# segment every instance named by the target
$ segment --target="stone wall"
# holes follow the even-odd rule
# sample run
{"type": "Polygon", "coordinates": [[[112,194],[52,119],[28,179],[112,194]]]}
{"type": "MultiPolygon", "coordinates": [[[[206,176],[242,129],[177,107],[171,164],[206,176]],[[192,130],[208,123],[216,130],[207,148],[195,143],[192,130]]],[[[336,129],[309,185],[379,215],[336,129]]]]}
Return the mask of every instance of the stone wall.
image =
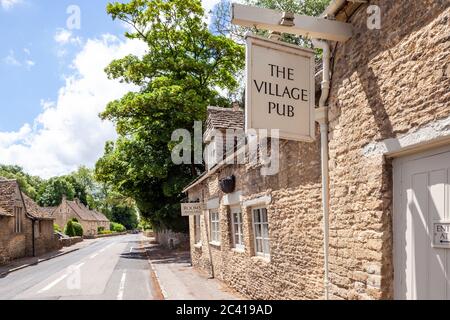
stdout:
{"type": "Polygon", "coordinates": [[[225,167],[188,193],[195,198],[203,194],[203,202],[217,197],[221,200],[219,209],[221,229],[221,243],[208,245],[209,219],[207,211],[201,217],[202,244],[195,244],[194,218],[190,216],[191,252],[193,265],[212,274],[210,255],[212,258],[215,277],[221,279],[240,292],[254,299],[323,299],[323,244],[320,173],[320,160],[319,143],[303,143],[282,141],[280,145],[280,170],[278,175],[262,177],[260,173],[260,167],[230,165],[225,167]],[[269,230],[271,255],[270,260],[255,256],[251,207],[242,207],[244,201],[271,195],[272,201],[267,207],[269,223],[269,230]],[[244,251],[234,249],[231,236],[231,221],[230,206],[224,205],[224,195],[218,185],[218,180],[231,175],[236,175],[236,191],[241,191],[243,197],[240,204],[243,217],[244,251]]]}
{"type": "Polygon", "coordinates": [[[58,239],[55,237],[54,233],[53,224],[53,220],[43,220],[39,222],[35,221],[35,227],[36,231],[35,234],[36,238],[35,239],[36,255],[40,255],[51,251],[59,249],[58,239]]]}
{"type": "MultiPolygon", "coordinates": [[[[391,161],[381,154],[371,154],[369,146],[375,142],[404,135],[433,122],[450,117],[450,23],[450,9],[447,0],[426,0],[418,1],[400,0],[396,1],[370,1],[359,8],[349,19],[355,29],[354,36],[346,43],[333,44],[333,77],[329,102],[330,110],[330,188],[331,192],[330,233],[330,286],[332,299],[391,299],[393,295],[392,191],[392,174],[391,161]],[[369,4],[380,5],[382,17],[382,30],[368,30],[366,9],[369,4]]],[[[323,243],[319,143],[307,144],[283,141],[281,145],[281,172],[275,177],[261,177],[258,168],[242,166],[228,166],[189,191],[189,195],[204,201],[218,197],[220,201],[221,245],[209,245],[206,239],[209,226],[207,211],[200,217],[202,244],[195,244],[194,218],[190,216],[191,250],[193,265],[211,273],[213,264],[215,276],[223,280],[239,291],[254,299],[323,299],[323,243]],[[243,208],[245,252],[238,252],[231,247],[229,208],[223,204],[223,195],[218,187],[218,179],[232,174],[237,177],[237,190],[243,192],[243,200],[256,198],[262,195],[271,195],[272,203],[267,207],[269,217],[271,257],[269,261],[255,257],[252,237],[251,214],[249,208],[243,208]]]]}
{"type": "Polygon", "coordinates": [[[162,247],[170,249],[175,249],[179,248],[186,249],[189,247],[189,235],[184,233],[176,233],[169,230],[165,230],[161,231],[155,232],[155,239],[162,247]]]}
{"type": "Polygon", "coordinates": [[[367,17],[366,11],[367,5],[363,5],[350,20],[355,29],[355,34],[347,43],[336,45],[330,101],[330,162],[331,194],[330,267],[333,299],[389,299],[393,297],[392,228],[392,180],[391,163],[381,155],[371,155],[365,148],[371,143],[399,136],[418,129],[431,122],[450,116],[450,74],[449,70],[450,52],[449,29],[450,11],[447,1],[369,1],[380,6],[382,17],[381,30],[368,30],[366,25],[367,17]]]}

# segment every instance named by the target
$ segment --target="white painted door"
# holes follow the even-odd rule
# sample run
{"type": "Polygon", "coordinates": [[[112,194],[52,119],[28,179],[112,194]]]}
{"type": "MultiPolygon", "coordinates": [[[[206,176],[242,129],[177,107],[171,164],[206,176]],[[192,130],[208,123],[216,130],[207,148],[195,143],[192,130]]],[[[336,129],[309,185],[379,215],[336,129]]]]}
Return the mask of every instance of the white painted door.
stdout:
{"type": "Polygon", "coordinates": [[[450,149],[448,147],[419,155],[411,156],[394,160],[394,294],[396,299],[450,299],[450,249],[435,247],[433,241],[434,234],[433,229],[434,223],[450,221],[449,207],[450,203],[450,149]]]}

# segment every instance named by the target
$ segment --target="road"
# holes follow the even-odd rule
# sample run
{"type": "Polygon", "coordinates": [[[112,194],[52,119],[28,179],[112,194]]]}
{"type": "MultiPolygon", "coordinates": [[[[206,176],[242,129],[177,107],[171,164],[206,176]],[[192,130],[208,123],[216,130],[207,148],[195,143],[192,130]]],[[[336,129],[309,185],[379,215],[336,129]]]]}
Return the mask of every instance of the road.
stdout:
{"type": "Polygon", "coordinates": [[[12,273],[0,279],[0,300],[13,300],[17,299],[34,300],[145,300],[161,298],[158,286],[153,279],[149,262],[143,244],[145,238],[141,235],[128,235],[115,237],[99,239],[89,246],[74,252],[12,273]]]}

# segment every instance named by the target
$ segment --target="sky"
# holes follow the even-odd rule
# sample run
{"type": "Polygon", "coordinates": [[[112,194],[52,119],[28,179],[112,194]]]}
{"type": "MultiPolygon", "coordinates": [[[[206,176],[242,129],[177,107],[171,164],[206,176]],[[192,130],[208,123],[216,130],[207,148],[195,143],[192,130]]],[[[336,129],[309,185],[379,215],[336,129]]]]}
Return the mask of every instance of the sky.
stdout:
{"type": "MultiPolygon", "coordinates": [[[[69,173],[77,169],[81,165],[93,167],[96,161],[103,153],[105,142],[116,138],[113,124],[99,119],[98,114],[103,111],[107,103],[121,97],[126,93],[138,88],[107,79],[104,69],[110,61],[131,54],[141,55],[145,53],[145,44],[137,40],[125,39],[123,35],[127,27],[117,21],[113,21],[106,13],[107,0],[0,0],[0,164],[10,164],[22,166],[26,172],[46,178],[69,173]]],[[[204,9],[209,12],[219,0],[203,0],[204,9]]]]}

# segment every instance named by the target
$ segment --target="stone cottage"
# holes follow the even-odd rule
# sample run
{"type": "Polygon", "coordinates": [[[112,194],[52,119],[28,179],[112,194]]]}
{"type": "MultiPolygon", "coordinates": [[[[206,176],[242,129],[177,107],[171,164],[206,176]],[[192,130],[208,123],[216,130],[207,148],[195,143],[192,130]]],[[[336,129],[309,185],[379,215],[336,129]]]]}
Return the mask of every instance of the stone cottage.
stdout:
{"type": "Polygon", "coordinates": [[[110,220],[103,214],[94,210],[91,210],[77,199],[71,201],[64,197],[61,204],[57,207],[53,208],[47,208],[47,209],[55,220],[55,223],[62,228],[64,228],[69,220],[76,219],[83,226],[84,235],[89,236],[97,235],[100,229],[106,230],[110,230],[110,220]]]}
{"type": "MultiPolygon", "coordinates": [[[[329,159],[325,160],[329,168],[329,226],[324,229],[323,194],[319,124],[315,142],[309,143],[280,140],[279,173],[273,176],[262,176],[258,166],[231,164],[224,161],[217,163],[185,189],[190,201],[204,203],[205,210],[199,215],[190,217],[191,252],[193,265],[209,272],[250,297],[258,299],[412,299],[450,299],[450,133],[450,5],[448,1],[370,1],[366,3],[335,0],[322,16],[353,24],[353,36],[346,43],[329,43],[331,50],[331,87],[319,121],[328,141],[329,159]],[[381,15],[380,29],[368,28],[369,6],[377,6],[381,15]],[[234,181],[234,188],[223,191],[223,181],[234,181]]],[[[229,109],[219,114],[210,110],[207,130],[224,129],[214,117],[240,117],[242,123],[243,113],[229,109]]],[[[237,148],[232,157],[246,150],[237,148]]],[[[318,86],[318,97],[325,92],[318,86]]]]}
{"type": "Polygon", "coordinates": [[[32,256],[39,255],[58,248],[58,240],[54,237],[53,224],[53,218],[49,215],[30,198],[21,191],[17,180],[0,180],[0,264],[11,260],[28,256],[32,256]]]}

